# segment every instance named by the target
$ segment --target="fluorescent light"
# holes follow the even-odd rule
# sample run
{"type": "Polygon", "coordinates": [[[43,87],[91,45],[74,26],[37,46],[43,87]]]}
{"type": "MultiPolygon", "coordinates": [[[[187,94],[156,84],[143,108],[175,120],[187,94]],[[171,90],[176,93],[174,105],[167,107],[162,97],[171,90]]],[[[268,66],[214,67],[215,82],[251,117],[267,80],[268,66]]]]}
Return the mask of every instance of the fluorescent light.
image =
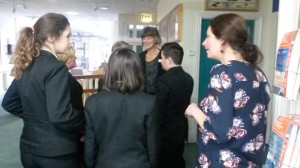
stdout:
{"type": "Polygon", "coordinates": [[[106,7],[101,7],[100,9],[105,10],[109,9],[106,7]]]}
{"type": "Polygon", "coordinates": [[[66,14],[74,16],[80,14],[78,12],[70,11],[69,12],[65,12],[66,14]]]}

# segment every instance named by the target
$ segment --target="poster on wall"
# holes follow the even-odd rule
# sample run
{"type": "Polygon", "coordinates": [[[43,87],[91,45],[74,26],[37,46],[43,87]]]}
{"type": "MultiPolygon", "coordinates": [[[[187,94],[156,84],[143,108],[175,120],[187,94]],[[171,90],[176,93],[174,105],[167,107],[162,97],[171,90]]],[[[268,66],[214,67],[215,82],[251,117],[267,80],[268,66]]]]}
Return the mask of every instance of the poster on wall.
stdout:
{"type": "Polygon", "coordinates": [[[183,5],[184,4],[180,3],[167,15],[168,19],[168,28],[167,32],[168,36],[168,42],[180,42],[182,39],[182,29],[183,11],[183,5]]]}
{"type": "Polygon", "coordinates": [[[259,7],[259,0],[205,0],[205,8],[206,10],[223,11],[258,11],[259,7]]]}
{"type": "Polygon", "coordinates": [[[290,100],[296,100],[298,95],[300,84],[300,69],[299,65],[300,59],[300,47],[295,47],[300,45],[300,30],[294,30],[296,31],[292,31],[285,34],[280,44],[279,48],[277,52],[275,69],[274,78],[274,84],[272,89],[273,93],[285,97],[290,100]]]}
{"type": "Polygon", "coordinates": [[[165,18],[164,18],[158,23],[157,27],[159,31],[162,41],[162,44],[166,43],[167,41],[168,43],[168,20],[166,16],[165,18]]]}

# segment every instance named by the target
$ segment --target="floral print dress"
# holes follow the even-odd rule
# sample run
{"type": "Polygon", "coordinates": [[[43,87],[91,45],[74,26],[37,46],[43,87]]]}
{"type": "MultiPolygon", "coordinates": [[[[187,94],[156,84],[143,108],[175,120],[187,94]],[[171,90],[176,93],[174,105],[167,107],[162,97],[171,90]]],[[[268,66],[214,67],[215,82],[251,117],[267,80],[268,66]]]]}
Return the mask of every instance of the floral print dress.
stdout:
{"type": "Polygon", "coordinates": [[[270,100],[270,88],[266,77],[262,71],[254,68],[247,63],[236,61],[230,61],[227,65],[219,64],[213,67],[210,74],[210,82],[206,96],[202,100],[199,104],[200,107],[208,116],[204,123],[204,128],[198,131],[197,167],[213,167],[211,168],[226,167],[230,168],[241,167],[250,168],[261,167],[264,162],[264,152],[268,104],[270,100]]]}

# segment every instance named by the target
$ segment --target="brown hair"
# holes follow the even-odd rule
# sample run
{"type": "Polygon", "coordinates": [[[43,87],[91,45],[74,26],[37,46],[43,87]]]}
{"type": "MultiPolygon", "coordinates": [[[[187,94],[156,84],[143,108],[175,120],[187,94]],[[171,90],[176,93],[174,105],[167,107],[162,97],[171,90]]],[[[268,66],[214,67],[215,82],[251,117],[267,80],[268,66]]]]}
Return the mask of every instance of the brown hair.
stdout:
{"type": "Polygon", "coordinates": [[[156,45],[160,45],[161,43],[161,38],[158,30],[156,29],[158,28],[147,26],[146,28],[145,26],[142,32],[141,36],[142,40],[143,38],[149,36],[154,38],[155,42],[156,45]]]}
{"type": "Polygon", "coordinates": [[[111,50],[112,52],[116,50],[116,49],[125,48],[131,49],[131,45],[123,41],[118,41],[114,43],[111,50]]]}
{"type": "Polygon", "coordinates": [[[64,15],[53,13],[47,13],[39,18],[32,28],[28,27],[23,28],[20,32],[15,51],[13,54],[14,62],[14,66],[12,70],[12,74],[15,78],[19,79],[22,75],[24,70],[32,63],[33,59],[39,55],[42,46],[45,42],[49,36],[57,38],[62,34],[66,27],[70,25],[68,19],[64,15]]]}
{"type": "Polygon", "coordinates": [[[171,57],[173,61],[176,65],[181,65],[183,59],[184,53],[183,49],[178,43],[174,42],[168,42],[170,43],[166,43],[162,46],[161,50],[166,58],[171,57]]]}
{"type": "Polygon", "coordinates": [[[216,38],[221,39],[226,43],[228,43],[232,48],[234,50],[240,53],[245,61],[249,62],[252,66],[256,66],[262,61],[263,57],[262,53],[261,52],[257,46],[253,44],[248,42],[248,30],[244,19],[240,16],[236,14],[232,13],[227,13],[229,14],[222,14],[214,18],[210,21],[210,25],[212,32],[216,37],[216,38]]]}
{"type": "Polygon", "coordinates": [[[104,76],[103,89],[106,90],[117,90],[122,93],[132,93],[138,90],[139,90],[143,89],[144,85],[144,80],[141,67],[139,58],[138,56],[133,50],[125,48],[121,48],[114,51],[113,52],[110,56],[108,63],[107,69],[104,76]]]}

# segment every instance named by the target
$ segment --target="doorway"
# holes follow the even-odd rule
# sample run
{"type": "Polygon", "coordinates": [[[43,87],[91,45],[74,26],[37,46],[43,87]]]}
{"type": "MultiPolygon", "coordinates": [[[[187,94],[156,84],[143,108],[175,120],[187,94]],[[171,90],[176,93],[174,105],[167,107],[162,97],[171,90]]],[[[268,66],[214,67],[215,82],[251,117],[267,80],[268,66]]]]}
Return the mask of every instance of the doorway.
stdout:
{"type": "MultiPolygon", "coordinates": [[[[210,80],[209,76],[211,68],[215,65],[219,63],[220,62],[210,59],[208,59],[207,56],[205,48],[202,45],[202,44],[206,37],[206,33],[208,26],[209,28],[209,23],[210,19],[201,19],[201,23],[200,28],[201,26],[200,39],[200,59],[199,66],[200,64],[199,73],[199,77],[198,96],[198,103],[204,97],[209,84],[210,80]]],[[[246,22],[248,29],[249,34],[248,39],[249,37],[249,42],[253,43],[254,41],[255,21],[256,20],[250,19],[248,20],[246,20],[246,22]]]]}

